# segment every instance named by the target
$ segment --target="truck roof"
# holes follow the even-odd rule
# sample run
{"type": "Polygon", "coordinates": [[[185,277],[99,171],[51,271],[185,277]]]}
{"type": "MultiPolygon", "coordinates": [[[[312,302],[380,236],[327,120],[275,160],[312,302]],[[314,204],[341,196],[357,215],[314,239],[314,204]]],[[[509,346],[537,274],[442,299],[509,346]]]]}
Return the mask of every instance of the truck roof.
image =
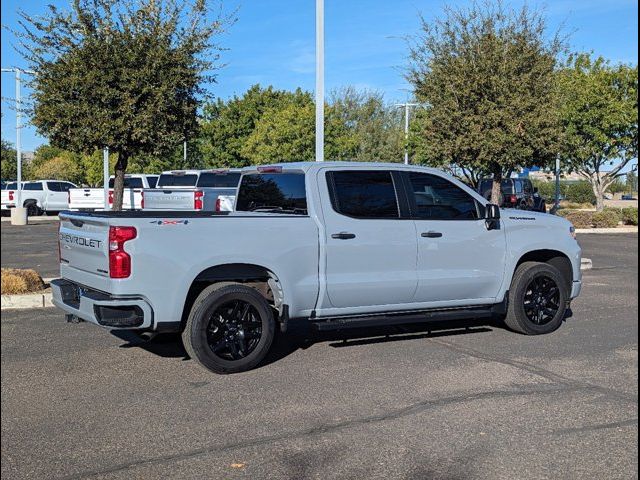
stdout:
{"type": "Polygon", "coordinates": [[[418,165],[406,165],[402,163],[368,162],[336,161],[326,161],[322,162],[308,161],[303,162],[299,162],[277,163],[246,167],[242,169],[243,173],[252,172],[257,172],[258,168],[269,167],[280,167],[284,170],[300,170],[306,173],[312,170],[323,168],[342,167],[373,168],[400,169],[407,169],[414,170],[417,168],[426,172],[437,173],[442,171],[437,169],[418,165]]]}
{"type": "Polygon", "coordinates": [[[163,170],[162,174],[178,174],[182,175],[193,174],[199,175],[201,173],[209,173],[236,172],[240,172],[243,170],[240,168],[212,168],[210,169],[176,169],[164,171],[163,170]]]}

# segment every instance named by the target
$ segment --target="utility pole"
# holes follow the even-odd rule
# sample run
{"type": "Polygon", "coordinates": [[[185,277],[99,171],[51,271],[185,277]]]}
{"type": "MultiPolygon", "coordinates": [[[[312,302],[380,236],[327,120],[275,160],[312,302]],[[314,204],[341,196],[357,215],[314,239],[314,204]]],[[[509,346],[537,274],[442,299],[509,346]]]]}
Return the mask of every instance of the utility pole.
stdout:
{"type": "Polygon", "coordinates": [[[408,137],[409,139],[409,120],[410,108],[419,106],[419,103],[412,103],[407,102],[403,103],[394,105],[397,107],[403,107],[405,110],[404,118],[405,122],[405,143],[404,160],[404,164],[409,165],[408,137]]]}
{"type": "Polygon", "coordinates": [[[109,201],[109,179],[110,175],[109,174],[110,170],[109,165],[109,148],[105,147],[103,150],[103,184],[104,206],[105,211],[110,209],[109,201]]]}
{"type": "Polygon", "coordinates": [[[316,74],[315,109],[315,159],[320,162],[324,161],[324,0],[316,0],[316,74]]]}
{"type": "Polygon", "coordinates": [[[555,173],[555,199],[554,203],[553,212],[554,214],[559,209],[560,199],[560,183],[561,165],[560,158],[558,157],[556,158],[555,173]]]}
{"type": "Polygon", "coordinates": [[[17,171],[16,200],[15,207],[12,211],[12,224],[22,225],[26,224],[26,211],[22,205],[22,167],[21,124],[22,111],[21,102],[21,73],[35,74],[35,72],[18,68],[2,68],[1,72],[11,72],[15,73],[15,87],[16,91],[15,95],[16,107],[16,155],[17,171]]]}

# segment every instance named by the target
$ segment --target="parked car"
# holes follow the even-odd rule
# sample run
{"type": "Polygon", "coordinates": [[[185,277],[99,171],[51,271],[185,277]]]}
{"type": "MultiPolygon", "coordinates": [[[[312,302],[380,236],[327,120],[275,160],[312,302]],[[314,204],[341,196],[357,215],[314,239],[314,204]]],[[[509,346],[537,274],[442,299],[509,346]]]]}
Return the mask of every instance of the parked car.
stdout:
{"type": "MultiPolygon", "coordinates": [[[[124,182],[123,203],[123,210],[141,209],[143,204],[143,190],[155,187],[159,177],[158,175],[141,174],[126,174],[124,182]]],[[[104,197],[104,188],[77,188],[69,190],[69,209],[76,211],[87,211],[104,210],[105,206],[104,197]]],[[[107,200],[111,208],[113,202],[113,198],[114,176],[111,176],[109,182],[109,192],[107,200]]]]}
{"type": "Polygon", "coordinates": [[[66,312],[69,320],[82,319],[107,328],[180,332],[189,356],[216,373],[247,371],[262,361],[270,348],[278,325],[283,332],[291,322],[309,322],[314,329],[324,330],[461,318],[503,317],[512,330],[531,335],[550,333],[562,324],[568,305],[581,291],[581,251],[572,225],[565,218],[532,212],[501,211],[467,186],[438,170],[408,165],[340,162],[308,162],[259,167],[243,171],[234,212],[194,212],[168,211],[61,213],[59,237],[61,278],[51,282],[54,304],[66,312]]]}
{"type": "MultiPolygon", "coordinates": [[[[518,209],[542,212],[546,212],[546,202],[539,194],[537,188],[534,187],[530,179],[526,178],[510,178],[502,181],[501,188],[501,197],[500,206],[503,208],[514,208],[518,209]]],[[[478,191],[485,199],[490,200],[491,198],[493,180],[489,178],[480,180],[479,184],[478,191]]]]}
{"type": "Polygon", "coordinates": [[[145,191],[144,210],[214,211],[223,211],[233,204],[240,178],[240,169],[216,169],[214,170],[184,170],[163,172],[158,181],[157,188],[151,191],[145,191]],[[225,196],[224,202],[220,197],[225,196]]]}
{"type": "Polygon", "coordinates": [[[636,200],[636,198],[632,195],[634,194],[623,194],[621,197],[622,200],[629,201],[636,200]]]}
{"type": "MultiPolygon", "coordinates": [[[[22,192],[21,200],[22,206],[26,208],[28,216],[36,216],[45,213],[53,213],[68,209],[68,191],[77,186],[71,182],[56,180],[40,180],[32,181],[22,182],[22,192]]],[[[0,202],[3,213],[9,212],[10,209],[16,207],[17,195],[17,182],[11,182],[1,192],[1,200],[0,202]]]]}

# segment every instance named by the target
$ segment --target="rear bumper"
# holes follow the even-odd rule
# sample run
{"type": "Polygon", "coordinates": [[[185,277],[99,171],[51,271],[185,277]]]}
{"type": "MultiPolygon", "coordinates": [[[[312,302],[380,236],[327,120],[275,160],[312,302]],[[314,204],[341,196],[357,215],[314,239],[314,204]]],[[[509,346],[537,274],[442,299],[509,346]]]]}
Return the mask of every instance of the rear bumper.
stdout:
{"type": "Polygon", "coordinates": [[[114,297],[106,293],[84,287],[71,281],[63,279],[56,279],[51,282],[53,304],[67,313],[89,322],[106,328],[125,329],[143,329],[150,328],[153,322],[153,311],[151,307],[143,298],[135,297],[114,297]]]}

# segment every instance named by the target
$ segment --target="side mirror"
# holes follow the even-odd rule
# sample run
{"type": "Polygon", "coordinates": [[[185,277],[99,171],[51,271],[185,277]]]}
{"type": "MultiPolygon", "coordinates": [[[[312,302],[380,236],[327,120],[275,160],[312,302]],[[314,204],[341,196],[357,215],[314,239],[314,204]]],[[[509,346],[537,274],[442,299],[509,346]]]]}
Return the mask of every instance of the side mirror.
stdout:
{"type": "Polygon", "coordinates": [[[489,230],[500,229],[500,209],[498,205],[493,204],[489,204],[485,206],[485,224],[487,229],[489,230]]]}

